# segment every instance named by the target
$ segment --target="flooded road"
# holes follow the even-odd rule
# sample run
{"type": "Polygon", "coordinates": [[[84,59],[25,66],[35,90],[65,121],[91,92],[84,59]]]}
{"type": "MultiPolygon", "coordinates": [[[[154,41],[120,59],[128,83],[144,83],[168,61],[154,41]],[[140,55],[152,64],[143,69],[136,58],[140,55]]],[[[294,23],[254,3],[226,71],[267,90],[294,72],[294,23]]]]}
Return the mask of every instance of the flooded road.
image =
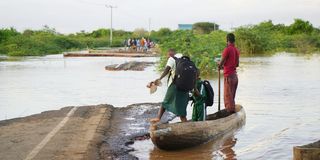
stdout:
{"type": "MultiPolygon", "coordinates": [[[[238,71],[239,79],[239,86],[236,101],[245,108],[247,116],[246,124],[236,135],[227,135],[221,140],[186,150],[171,152],[162,151],[154,147],[151,141],[138,141],[132,146],[137,150],[131,153],[142,159],[247,159],[292,159],[292,146],[300,145],[319,140],[320,134],[320,55],[301,56],[283,53],[268,57],[241,58],[241,66],[238,71]]],[[[165,94],[165,87],[161,87],[154,95],[150,95],[145,86],[147,82],[158,77],[155,67],[150,67],[142,72],[135,71],[113,72],[105,71],[104,66],[121,63],[132,60],[141,61],[157,61],[156,58],[75,58],[64,58],[60,55],[41,57],[31,57],[13,61],[5,60],[0,61],[0,120],[29,115],[70,105],[83,105],[107,103],[120,108],[130,104],[148,102],[160,102],[165,94]]],[[[217,80],[214,76],[211,81],[217,92],[217,80]]],[[[208,109],[209,113],[214,113],[217,109],[216,105],[208,109]]],[[[188,106],[188,117],[190,118],[192,108],[188,106]]]]}
{"type": "MultiPolygon", "coordinates": [[[[272,160],[277,159],[292,159],[292,146],[309,143],[319,140],[320,134],[320,55],[304,56],[295,56],[288,54],[278,54],[271,57],[264,57],[242,58],[241,63],[238,73],[239,77],[239,86],[236,101],[245,107],[247,117],[246,124],[239,132],[234,135],[226,135],[224,140],[220,140],[216,142],[211,142],[202,146],[180,151],[169,152],[160,150],[153,146],[150,140],[137,142],[132,146],[137,149],[133,154],[143,159],[208,159],[259,159],[264,160],[268,159],[272,160]]],[[[215,90],[217,90],[217,80],[214,78],[215,90]]],[[[209,108],[209,113],[216,109],[209,108]]]]}
{"type": "Polygon", "coordinates": [[[116,107],[124,107],[131,104],[145,102],[160,102],[162,98],[162,93],[165,92],[165,87],[159,88],[159,92],[152,96],[149,95],[149,90],[145,87],[149,81],[158,77],[158,73],[155,71],[155,67],[149,67],[144,72],[134,71],[118,72],[106,71],[105,66],[114,64],[118,64],[133,60],[138,61],[148,61],[155,62],[157,58],[125,58],[103,57],[67,58],[63,58],[63,54],[43,57],[30,57],[19,59],[0,61],[0,120],[8,119],[17,117],[26,116],[48,110],[59,109],[65,106],[73,106],[97,104],[111,104],[116,107]]]}

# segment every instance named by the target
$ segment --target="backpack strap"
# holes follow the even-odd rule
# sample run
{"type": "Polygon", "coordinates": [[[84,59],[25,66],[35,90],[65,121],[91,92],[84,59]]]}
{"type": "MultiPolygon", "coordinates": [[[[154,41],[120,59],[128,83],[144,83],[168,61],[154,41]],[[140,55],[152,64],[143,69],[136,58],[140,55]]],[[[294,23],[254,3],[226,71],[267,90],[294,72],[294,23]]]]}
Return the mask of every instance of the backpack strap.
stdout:
{"type": "MultiPolygon", "coordinates": [[[[171,70],[169,72],[167,83],[169,83],[169,79],[171,78],[172,74],[172,67],[171,70]]],[[[177,62],[179,58],[175,56],[172,56],[172,57],[176,62],[176,68],[177,66],[177,62]]]]}
{"type": "MultiPolygon", "coordinates": [[[[169,70],[168,80],[167,78],[167,83],[169,83],[169,81],[172,75],[172,67],[170,71],[169,70]]],[[[175,60],[177,66],[177,62],[178,58],[174,56],[171,57],[175,60]]],[[[174,82],[174,79],[173,80],[174,82]]]]}
{"type": "Polygon", "coordinates": [[[174,56],[171,57],[176,61],[178,60],[178,58],[174,56]]]}
{"type": "Polygon", "coordinates": [[[190,57],[186,56],[182,56],[181,58],[186,59],[190,61],[190,57]]]}

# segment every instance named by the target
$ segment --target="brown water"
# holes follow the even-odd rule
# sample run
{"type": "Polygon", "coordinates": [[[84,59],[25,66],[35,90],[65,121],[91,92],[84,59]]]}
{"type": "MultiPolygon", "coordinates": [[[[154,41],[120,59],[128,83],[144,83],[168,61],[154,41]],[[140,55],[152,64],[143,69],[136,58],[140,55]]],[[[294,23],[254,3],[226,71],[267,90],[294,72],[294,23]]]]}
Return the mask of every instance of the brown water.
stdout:
{"type": "MultiPolygon", "coordinates": [[[[253,160],[260,159],[265,160],[292,159],[292,147],[296,145],[300,145],[316,141],[320,139],[320,55],[298,56],[287,54],[279,54],[269,57],[241,58],[241,66],[238,72],[239,78],[239,86],[236,101],[244,106],[247,116],[246,125],[238,132],[233,135],[227,135],[222,139],[215,141],[193,148],[180,151],[162,151],[155,147],[150,140],[137,142],[132,146],[137,149],[132,154],[142,159],[184,159],[248,159],[253,160]]],[[[217,79],[213,79],[216,91],[217,79]]],[[[209,113],[216,110],[212,108],[209,108],[209,113]]],[[[190,107],[188,112],[191,113],[190,107]]]]}
{"type": "Polygon", "coordinates": [[[160,102],[162,98],[162,92],[165,92],[165,88],[159,88],[158,92],[151,97],[149,91],[145,86],[151,80],[155,79],[159,76],[154,67],[149,67],[144,72],[134,71],[118,72],[106,71],[104,66],[109,65],[123,63],[129,61],[148,61],[155,62],[157,58],[127,58],[105,57],[64,58],[61,54],[42,57],[31,57],[8,59],[0,57],[0,120],[30,115],[48,110],[59,109],[65,106],[73,106],[84,105],[103,104],[107,103],[119,107],[124,107],[131,104],[145,102],[160,102]]]}
{"type": "MultiPolygon", "coordinates": [[[[197,147],[185,150],[172,152],[163,151],[154,147],[151,141],[139,141],[134,144],[136,151],[131,153],[142,159],[251,159],[292,159],[292,146],[300,145],[319,140],[320,136],[320,55],[314,55],[302,56],[282,53],[269,57],[261,57],[241,58],[241,66],[238,72],[239,78],[239,86],[236,101],[245,107],[247,118],[246,124],[240,131],[233,135],[227,135],[223,138],[197,147]]],[[[155,67],[149,67],[143,72],[130,71],[118,72],[109,72],[104,70],[104,66],[133,60],[142,61],[156,61],[156,58],[72,58],[64,58],[60,55],[41,57],[31,57],[19,59],[7,60],[0,59],[0,120],[29,115],[70,105],[81,105],[106,103],[121,107],[134,103],[151,102],[160,102],[165,94],[166,87],[159,88],[155,94],[151,95],[145,87],[148,82],[158,77],[159,73],[155,72],[155,67]]],[[[217,92],[217,80],[214,76],[211,81],[217,92]]],[[[209,108],[208,113],[217,111],[216,104],[214,108],[209,108]]],[[[191,117],[191,108],[188,106],[188,117],[191,117]]]]}

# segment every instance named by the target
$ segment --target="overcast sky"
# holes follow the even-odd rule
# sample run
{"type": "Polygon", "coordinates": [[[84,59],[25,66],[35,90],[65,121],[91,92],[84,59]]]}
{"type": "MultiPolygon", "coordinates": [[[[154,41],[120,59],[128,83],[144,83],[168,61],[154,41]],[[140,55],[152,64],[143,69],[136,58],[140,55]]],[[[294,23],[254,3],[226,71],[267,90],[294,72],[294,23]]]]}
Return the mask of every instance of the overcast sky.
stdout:
{"type": "Polygon", "coordinates": [[[25,29],[39,29],[46,25],[56,28],[57,32],[66,33],[77,32],[81,30],[90,31],[100,28],[110,27],[110,9],[108,9],[102,4],[109,4],[117,6],[113,13],[113,24],[115,29],[133,30],[142,27],[148,30],[148,19],[151,18],[151,29],[155,30],[165,26],[176,30],[179,23],[187,24],[202,21],[218,22],[222,29],[228,30],[232,27],[249,24],[255,24],[269,19],[276,23],[281,23],[288,24],[292,23],[294,18],[301,18],[309,21],[316,27],[320,27],[320,0],[106,0],[12,0],[0,0],[0,28],[9,27],[14,27],[21,31],[25,29]]]}

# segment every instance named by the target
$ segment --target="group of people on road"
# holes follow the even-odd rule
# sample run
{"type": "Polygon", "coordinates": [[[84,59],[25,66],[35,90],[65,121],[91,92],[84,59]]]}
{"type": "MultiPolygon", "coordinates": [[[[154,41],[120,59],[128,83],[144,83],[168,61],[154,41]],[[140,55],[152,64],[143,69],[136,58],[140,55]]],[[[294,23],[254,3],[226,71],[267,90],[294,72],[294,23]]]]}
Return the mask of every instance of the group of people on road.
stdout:
{"type": "MultiPolygon", "coordinates": [[[[183,90],[179,89],[177,81],[181,75],[177,75],[176,68],[177,70],[177,61],[183,57],[186,57],[181,54],[176,54],[174,49],[169,49],[168,54],[168,60],[165,68],[163,72],[160,77],[151,83],[159,84],[164,77],[168,75],[168,88],[160,109],[156,118],[149,120],[154,123],[160,121],[162,116],[166,110],[167,111],[171,112],[180,117],[180,121],[184,122],[188,121],[186,117],[187,113],[186,109],[190,99],[192,99],[194,105],[193,109],[192,120],[195,121],[200,121],[205,120],[206,108],[205,102],[208,97],[208,91],[204,87],[204,81],[200,77],[200,70],[197,69],[197,71],[194,82],[194,87],[190,90],[183,90]],[[190,92],[192,96],[190,98],[190,92]]],[[[219,72],[223,68],[224,78],[224,104],[226,111],[231,114],[236,112],[235,107],[235,100],[236,92],[238,84],[238,78],[237,74],[236,69],[239,65],[239,60],[240,54],[238,50],[235,46],[235,37],[233,33],[229,33],[226,37],[227,41],[227,46],[224,50],[222,54],[221,59],[217,64],[219,72]]]]}
{"type": "Polygon", "coordinates": [[[124,40],[123,44],[125,48],[125,50],[142,51],[147,52],[149,49],[154,47],[155,45],[155,44],[151,39],[142,37],[143,38],[131,38],[124,40]]]}

